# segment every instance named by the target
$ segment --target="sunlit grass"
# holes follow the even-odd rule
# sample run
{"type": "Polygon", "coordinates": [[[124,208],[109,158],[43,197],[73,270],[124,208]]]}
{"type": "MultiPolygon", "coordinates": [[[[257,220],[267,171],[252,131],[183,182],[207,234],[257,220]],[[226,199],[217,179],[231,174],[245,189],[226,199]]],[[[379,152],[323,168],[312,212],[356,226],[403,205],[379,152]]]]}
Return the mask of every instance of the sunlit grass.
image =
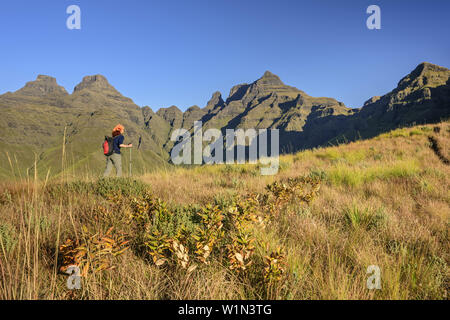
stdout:
{"type": "Polygon", "coordinates": [[[329,180],[333,185],[343,185],[355,187],[378,179],[382,180],[386,180],[394,178],[406,178],[415,176],[422,171],[416,161],[412,160],[401,160],[386,164],[376,164],[367,168],[359,166],[351,166],[347,164],[338,164],[330,168],[326,173],[329,180]]]}
{"type": "MultiPolygon", "coordinates": [[[[430,149],[427,138],[433,131],[433,126],[419,126],[395,130],[374,139],[332,147],[310,150],[280,157],[280,170],[276,176],[260,176],[260,165],[255,164],[178,167],[165,168],[136,178],[114,179],[71,178],[63,174],[52,181],[35,179],[32,171],[23,180],[5,181],[0,185],[0,299],[407,299],[448,299],[448,222],[450,218],[450,169],[430,149]],[[218,229],[209,229],[219,240],[209,263],[199,266],[189,274],[176,263],[176,256],[171,255],[171,266],[157,266],[142,249],[143,237],[156,230],[164,231],[172,238],[182,227],[191,232],[203,225],[197,213],[205,210],[211,218],[214,210],[206,209],[208,204],[216,205],[227,218],[241,198],[245,203],[264,198],[268,185],[298,177],[321,181],[319,192],[309,204],[296,199],[281,200],[271,197],[269,203],[275,207],[259,207],[257,213],[263,216],[272,209],[273,217],[247,225],[239,231],[255,237],[251,272],[241,274],[230,268],[230,264],[238,265],[239,261],[228,256],[227,245],[231,245],[239,233],[225,225],[229,238],[222,238],[218,229]],[[104,235],[112,226],[117,232],[124,231],[132,241],[128,250],[114,260],[115,269],[89,273],[82,281],[83,289],[75,293],[66,288],[67,276],[59,272],[60,245],[68,238],[85,243],[93,235],[104,235]],[[154,215],[138,228],[135,216],[148,193],[159,201],[155,207],[162,214],[154,215]],[[369,265],[379,265],[382,276],[382,290],[368,290],[366,269],[369,265]],[[282,262],[267,275],[264,271],[266,256],[280,257],[282,262]],[[267,285],[263,277],[277,278],[277,269],[284,269],[283,280],[276,285],[267,285]]],[[[438,137],[443,146],[447,146],[450,136],[448,123],[443,122],[438,137]]],[[[205,248],[190,238],[189,261],[205,248]]]]}

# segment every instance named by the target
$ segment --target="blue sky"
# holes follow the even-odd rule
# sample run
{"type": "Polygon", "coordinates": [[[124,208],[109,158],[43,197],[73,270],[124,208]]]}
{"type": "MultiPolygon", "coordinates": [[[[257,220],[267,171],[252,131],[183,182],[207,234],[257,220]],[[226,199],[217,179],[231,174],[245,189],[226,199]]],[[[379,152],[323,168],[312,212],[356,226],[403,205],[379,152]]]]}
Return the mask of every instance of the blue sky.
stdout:
{"type": "Polygon", "coordinates": [[[51,75],[71,93],[74,87],[85,75],[102,74],[123,94],[131,98],[139,105],[150,105],[154,110],[176,104],[183,110],[194,104],[204,107],[214,91],[220,90],[225,100],[232,85],[257,80],[267,69],[278,75],[285,83],[296,87],[313,96],[334,97],[350,107],[359,107],[371,96],[387,93],[395,87],[400,79],[424,60],[450,68],[450,0],[423,1],[411,0],[366,1],[332,0],[177,0],[152,1],[146,0],[55,0],[51,1],[5,0],[0,2],[0,93],[17,90],[39,74],[51,75]],[[366,7],[374,3],[381,7],[382,30],[367,30],[366,25],[366,7]],[[67,30],[66,25],[66,8],[73,3],[81,7],[81,30],[67,30]]]}

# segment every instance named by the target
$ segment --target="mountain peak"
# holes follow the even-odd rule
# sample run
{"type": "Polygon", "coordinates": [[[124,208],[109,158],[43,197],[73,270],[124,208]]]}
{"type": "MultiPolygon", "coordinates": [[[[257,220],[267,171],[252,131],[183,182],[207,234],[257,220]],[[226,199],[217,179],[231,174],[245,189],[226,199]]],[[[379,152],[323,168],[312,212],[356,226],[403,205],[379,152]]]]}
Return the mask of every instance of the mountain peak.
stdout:
{"type": "Polygon", "coordinates": [[[448,71],[448,69],[444,67],[439,66],[428,62],[421,62],[411,73],[411,75],[418,76],[422,75],[425,72],[443,72],[448,71]]]}
{"type": "Polygon", "coordinates": [[[165,108],[160,108],[156,113],[164,118],[166,114],[167,115],[171,115],[169,116],[172,117],[172,115],[182,115],[183,113],[177,106],[173,105],[172,106],[165,108]]]}
{"type": "Polygon", "coordinates": [[[74,92],[79,91],[85,89],[95,90],[98,91],[106,90],[110,90],[117,91],[114,87],[110,85],[107,79],[103,75],[97,74],[98,75],[86,76],[84,77],[81,83],[80,83],[75,87],[74,92]]]}
{"type": "Polygon", "coordinates": [[[173,105],[167,108],[160,108],[156,113],[157,115],[161,117],[165,120],[169,122],[171,126],[177,125],[181,125],[183,117],[183,112],[176,106],[173,105]]]}
{"type": "Polygon", "coordinates": [[[211,98],[208,102],[205,108],[206,111],[209,111],[214,109],[223,107],[224,106],[224,102],[222,98],[221,92],[217,91],[215,92],[214,92],[211,98]]]}
{"type": "Polygon", "coordinates": [[[194,105],[190,107],[185,111],[188,112],[194,112],[200,110],[201,110],[199,106],[195,105],[194,105]]]}
{"type": "Polygon", "coordinates": [[[277,76],[271,72],[267,70],[267,72],[266,70],[263,76],[263,78],[266,77],[270,77],[277,76]]]}
{"type": "Polygon", "coordinates": [[[217,91],[213,93],[211,99],[217,99],[222,98],[221,92],[219,91],[217,91]]]}
{"type": "Polygon", "coordinates": [[[42,96],[54,94],[55,95],[68,95],[67,91],[61,86],[58,85],[55,78],[50,76],[44,75],[38,75],[35,81],[31,81],[26,83],[24,87],[17,91],[17,93],[22,94],[28,96],[42,96]]]}
{"type": "Polygon", "coordinates": [[[168,110],[172,112],[182,113],[182,112],[177,106],[173,105],[167,108],[161,108],[167,110],[168,110]]]}
{"type": "Polygon", "coordinates": [[[276,75],[269,71],[266,71],[262,77],[256,81],[256,84],[267,85],[284,85],[284,84],[277,75],[276,75]]]}
{"type": "Polygon", "coordinates": [[[448,79],[450,75],[450,70],[444,67],[439,66],[428,62],[422,62],[409,74],[399,81],[397,89],[401,90],[407,87],[421,87],[425,86],[430,87],[434,87],[445,84],[448,79]]]}
{"type": "Polygon", "coordinates": [[[57,84],[56,83],[56,78],[46,75],[38,75],[36,81],[45,81],[53,83],[57,84]]]}

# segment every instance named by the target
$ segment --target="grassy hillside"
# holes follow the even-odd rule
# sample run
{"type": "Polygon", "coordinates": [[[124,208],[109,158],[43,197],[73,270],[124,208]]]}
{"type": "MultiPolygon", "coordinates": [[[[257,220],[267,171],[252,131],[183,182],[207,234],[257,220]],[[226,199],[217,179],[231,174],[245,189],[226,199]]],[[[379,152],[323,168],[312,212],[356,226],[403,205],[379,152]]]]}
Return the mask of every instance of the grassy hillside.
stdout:
{"type": "Polygon", "coordinates": [[[73,176],[98,176],[102,170],[104,160],[99,148],[104,136],[111,134],[111,129],[119,123],[125,126],[126,143],[142,144],[133,167],[134,174],[144,174],[167,166],[174,143],[170,136],[176,129],[184,128],[192,132],[195,121],[202,121],[204,131],[210,128],[219,129],[225,134],[225,129],[280,129],[280,153],[293,153],[301,150],[327,146],[336,142],[352,141],[371,138],[399,127],[444,121],[450,117],[450,70],[430,63],[421,63],[409,74],[401,79],[396,88],[382,96],[372,97],[359,109],[351,109],[333,98],[313,97],[298,89],[284,84],[278,76],[267,72],[259,79],[251,83],[234,86],[230,91],[228,98],[224,101],[220,92],[215,92],[205,107],[192,106],[183,112],[177,107],[162,108],[155,112],[149,107],[140,108],[129,98],[123,96],[101,75],[85,76],[70,95],[53,77],[39,75],[35,81],[28,82],[22,89],[0,95],[0,147],[3,152],[0,156],[0,178],[11,178],[25,176],[36,164],[39,178],[59,176],[63,168],[60,159],[64,134],[68,169],[73,176]],[[14,159],[16,172],[12,172],[8,155],[14,159]]]}
{"type": "Polygon", "coordinates": [[[146,128],[143,109],[133,103],[131,99],[124,97],[101,76],[86,76],[70,95],[56,83],[56,79],[46,76],[38,76],[37,80],[27,83],[25,87],[13,93],[0,95],[0,146],[3,151],[0,158],[0,172],[0,177],[9,178],[23,177],[37,165],[37,173],[40,178],[59,176],[62,170],[61,156],[64,140],[65,154],[65,169],[74,176],[99,176],[104,166],[104,159],[100,147],[105,135],[111,135],[111,130],[119,123],[125,126],[126,143],[133,143],[137,146],[140,137],[142,142],[139,150],[135,150],[134,173],[141,174],[166,165],[169,157],[153,130],[164,133],[161,119],[154,119],[150,123],[152,130],[146,128]],[[11,171],[8,156],[14,160],[15,172],[11,171]]]}
{"type": "Polygon", "coordinates": [[[257,165],[221,166],[201,166],[193,168],[176,168],[170,167],[132,179],[95,180],[87,177],[72,177],[69,170],[53,180],[19,180],[2,183],[0,190],[0,298],[19,299],[448,299],[449,271],[450,170],[445,160],[450,158],[450,122],[398,129],[371,139],[338,146],[311,150],[280,157],[280,172],[275,176],[261,176],[257,165]],[[81,290],[67,290],[67,276],[63,273],[71,263],[79,265],[83,273],[81,290]],[[381,271],[381,290],[367,290],[368,265],[378,265],[381,271]]]}

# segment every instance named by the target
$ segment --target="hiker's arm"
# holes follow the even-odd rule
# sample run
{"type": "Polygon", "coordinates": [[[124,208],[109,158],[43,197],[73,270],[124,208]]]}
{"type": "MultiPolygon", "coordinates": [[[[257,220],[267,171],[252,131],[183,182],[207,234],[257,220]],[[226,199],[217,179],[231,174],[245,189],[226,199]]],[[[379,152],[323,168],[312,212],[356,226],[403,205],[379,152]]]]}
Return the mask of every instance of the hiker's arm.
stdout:
{"type": "Polygon", "coordinates": [[[124,144],[120,144],[120,148],[132,148],[133,145],[131,144],[126,145],[124,144]]]}

